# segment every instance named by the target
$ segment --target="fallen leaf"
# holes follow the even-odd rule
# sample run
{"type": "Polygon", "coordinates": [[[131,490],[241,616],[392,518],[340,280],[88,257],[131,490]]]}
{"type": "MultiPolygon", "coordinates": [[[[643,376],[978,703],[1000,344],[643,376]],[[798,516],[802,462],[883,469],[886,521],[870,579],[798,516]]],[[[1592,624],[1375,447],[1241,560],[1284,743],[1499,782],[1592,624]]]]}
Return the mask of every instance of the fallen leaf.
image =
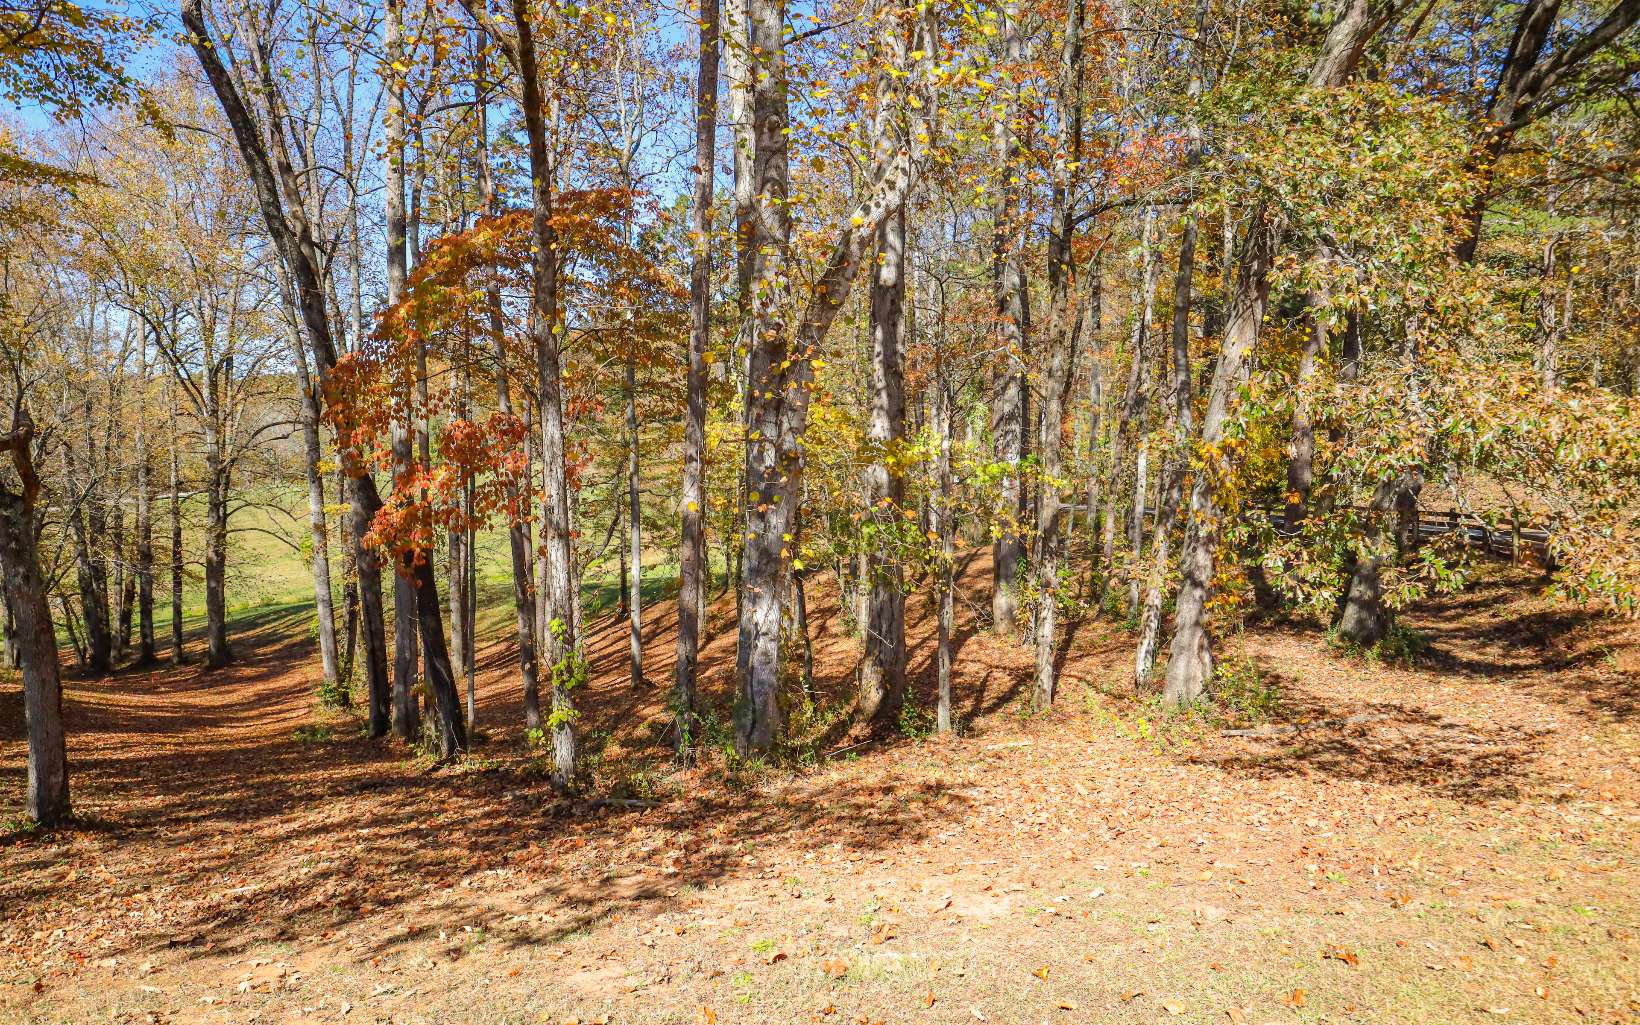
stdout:
{"type": "Polygon", "coordinates": [[[1070,1011],[1076,1010],[1078,1006],[1075,1002],[1066,1000],[1060,1000],[1057,1004],[1058,1008],[1063,1010],[1070,1011]]]}
{"type": "Polygon", "coordinates": [[[1322,959],[1338,960],[1352,967],[1359,965],[1359,959],[1355,952],[1337,945],[1328,945],[1321,954],[1322,959]]]}
{"type": "Polygon", "coordinates": [[[699,1006],[696,1018],[696,1025],[716,1025],[717,1019],[715,1011],[710,1007],[704,1004],[699,1006]]]}
{"type": "Polygon", "coordinates": [[[850,966],[848,961],[840,958],[835,958],[824,961],[821,966],[825,974],[835,979],[842,979],[847,973],[850,966]]]}
{"type": "Polygon", "coordinates": [[[935,1006],[936,998],[932,990],[929,990],[926,994],[923,1001],[923,1006],[927,1008],[931,1008],[935,1006]]]}
{"type": "Polygon", "coordinates": [[[1143,994],[1140,990],[1131,990],[1122,994],[1120,998],[1123,1003],[1130,1003],[1143,994]]]}
{"type": "Polygon", "coordinates": [[[1045,981],[1049,978],[1049,969],[1047,966],[1043,966],[1030,973],[1038,978],[1045,981]]]}
{"type": "Polygon", "coordinates": [[[1307,995],[1305,989],[1298,988],[1293,990],[1282,999],[1283,1005],[1288,1007],[1299,1008],[1303,1007],[1307,1005],[1307,995]]]}
{"type": "Polygon", "coordinates": [[[1168,1013],[1176,1016],[1185,1013],[1186,1008],[1183,1003],[1175,1001],[1164,1001],[1162,1004],[1163,1009],[1168,1013]]]}
{"type": "Polygon", "coordinates": [[[1247,1019],[1245,1013],[1239,1008],[1231,1007],[1226,1010],[1227,1017],[1235,1025],[1244,1025],[1247,1019]]]}

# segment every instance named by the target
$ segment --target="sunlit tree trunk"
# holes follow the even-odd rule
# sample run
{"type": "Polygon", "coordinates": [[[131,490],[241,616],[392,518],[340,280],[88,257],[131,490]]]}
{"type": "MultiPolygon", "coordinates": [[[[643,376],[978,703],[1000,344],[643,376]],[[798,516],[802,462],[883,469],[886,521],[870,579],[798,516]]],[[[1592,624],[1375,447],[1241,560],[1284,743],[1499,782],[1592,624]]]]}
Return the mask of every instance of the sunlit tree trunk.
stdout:
{"type": "Polygon", "coordinates": [[[3,577],[7,607],[14,621],[21,666],[25,728],[28,746],[23,814],[48,828],[60,824],[70,816],[69,782],[57,643],[47,600],[47,584],[42,575],[37,551],[39,481],[34,468],[32,447],[34,431],[26,410],[20,410],[8,435],[0,438],[0,449],[9,450],[20,484],[18,491],[0,486],[0,573],[3,577]]]}
{"type": "Polygon", "coordinates": [[[1053,208],[1048,244],[1049,311],[1048,354],[1042,374],[1038,445],[1042,484],[1037,523],[1037,555],[1035,573],[1038,588],[1034,629],[1035,675],[1030,705],[1039,712],[1053,703],[1057,681],[1055,662],[1058,642],[1059,583],[1063,565],[1066,506],[1062,500],[1064,404],[1069,391],[1081,326],[1073,245],[1078,187],[1081,179],[1083,79],[1083,0],[1071,0],[1065,21],[1058,74],[1057,93],[1061,130],[1054,176],[1053,208]]]}
{"type": "Polygon", "coordinates": [[[704,531],[706,512],[705,480],[706,354],[711,332],[711,262],[720,21],[718,0],[699,0],[699,49],[696,91],[696,144],[694,194],[691,215],[692,251],[690,274],[691,328],[688,347],[681,512],[680,580],[676,669],[673,699],[675,723],[674,736],[678,754],[686,756],[696,743],[696,679],[708,567],[704,531]]]}
{"type": "MultiPolygon", "coordinates": [[[[992,289],[998,328],[997,346],[1001,367],[993,383],[992,430],[993,459],[1014,469],[1001,480],[998,533],[993,545],[992,610],[993,628],[1002,637],[1017,633],[1018,569],[1026,554],[1021,528],[1027,510],[1027,497],[1018,470],[1026,455],[1029,396],[1026,368],[1029,322],[1028,288],[1023,265],[1024,226],[1020,222],[1018,177],[1021,153],[1013,128],[1019,105],[1020,83],[1016,81],[1007,87],[993,126],[992,156],[1001,179],[993,208],[992,289]]],[[[999,45],[1001,61],[1016,75],[1023,74],[1024,46],[1017,5],[1010,0],[1001,11],[999,45]]]]}
{"type": "Polygon", "coordinates": [[[857,714],[860,720],[881,727],[896,722],[904,696],[905,660],[903,571],[894,537],[900,532],[905,493],[902,452],[905,436],[905,411],[901,332],[905,294],[905,212],[903,208],[886,217],[878,231],[877,260],[870,295],[871,364],[871,402],[868,435],[874,457],[865,470],[864,496],[869,516],[886,535],[870,546],[864,587],[868,594],[867,614],[864,619],[864,652],[859,675],[857,714]]]}

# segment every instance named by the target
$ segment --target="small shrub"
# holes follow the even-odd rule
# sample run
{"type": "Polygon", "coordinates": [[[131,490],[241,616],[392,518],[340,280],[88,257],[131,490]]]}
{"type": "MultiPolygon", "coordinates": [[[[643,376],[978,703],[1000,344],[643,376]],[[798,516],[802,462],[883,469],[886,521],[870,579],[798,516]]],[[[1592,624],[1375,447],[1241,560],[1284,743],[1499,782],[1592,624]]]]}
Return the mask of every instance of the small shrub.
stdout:
{"type": "Polygon", "coordinates": [[[899,714],[898,729],[902,736],[915,741],[925,740],[932,736],[937,726],[934,712],[921,706],[917,701],[915,691],[907,685],[899,714]]]}
{"type": "Polygon", "coordinates": [[[1254,661],[1243,656],[1232,656],[1221,661],[1216,668],[1211,694],[1211,700],[1225,719],[1240,723],[1260,723],[1269,721],[1279,713],[1281,702],[1279,690],[1266,672],[1254,661]]]}
{"type": "Polygon", "coordinates": [[[329,709],[346,709],[352,707],[351,681],[346,679],[340,679],[334,683],[322,680],[315,689],[317,697],[322,707],[329,709]]]}

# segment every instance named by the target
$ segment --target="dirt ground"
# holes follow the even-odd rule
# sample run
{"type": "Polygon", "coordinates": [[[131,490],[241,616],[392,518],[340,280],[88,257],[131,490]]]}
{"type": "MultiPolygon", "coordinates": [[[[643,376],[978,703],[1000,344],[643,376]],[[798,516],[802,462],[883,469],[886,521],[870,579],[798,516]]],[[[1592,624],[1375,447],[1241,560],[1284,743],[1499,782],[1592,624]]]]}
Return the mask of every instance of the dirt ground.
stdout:
{"type": "MultiPolygon", "coordinates": [[[[1338,653],[1310,623],[1252,627],[1227,643],[1249,710],[1294,732],[1232,738],[1207,719],[1166,719],[1126,692],[1131,637],[1107,622],[1084,622],[1066,652],[1061,698],[1046,717],[1023,713],[1027,653],[980,632],[963,608],[956,694],[963,737],[870,745],[763,772],[669,768],[663,723],[674,619],[667,608],[650,610],[647,689],[627,686],[622,623],[596,623],[594,675],[582,722],[598,784],[582,802],[556,800],[521,732],[511,651],[498,641],[481,654],[480,744],[465,765],[436,771],[401,747],[360,738],[355,719],[316,710],[306,624],[274,616],[248,624],[233,669],[126,673],[67,684],[76,828],[44,836],[0,827],[0,1020],[12,1022],[728,1023],[1394,1023],[1640,1021],[1640,889],[1636,853],[1640,639],[1634,626],[1548,605],[1528,577],[1501,572],[1407,617],[1431,647],[1411,669],[1338,653]]],[[[846,692],[856,650],[823,589],[813,598],[821,693],[846,692]]],[[[23,787],[20,694],[0,689],[0,823],[17,821],[23,787]]],[[[718,604],[706,661],[707,693],[722,704],[732,663],[731,598],[718,604]]],[[[932,703],[931,628],[922,597],[912,598],[912,671],[922,706],[932,703]]],[[[967,593],[982,594],[983,561],[975,561],[967,593]]]]}

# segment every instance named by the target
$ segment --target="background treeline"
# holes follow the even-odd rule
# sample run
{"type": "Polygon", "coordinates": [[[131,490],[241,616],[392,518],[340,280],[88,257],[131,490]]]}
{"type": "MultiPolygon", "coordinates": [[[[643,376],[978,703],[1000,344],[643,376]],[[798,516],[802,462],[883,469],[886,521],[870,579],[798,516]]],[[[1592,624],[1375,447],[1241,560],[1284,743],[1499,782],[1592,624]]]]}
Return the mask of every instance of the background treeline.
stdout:
{"type": "Polygon", "coordinates": [[[757,757],[781,743],[783,711],[808,697],[805,580],[834,574],[863,653],[854,712],[862,730],[892,729],[906,699],[905,601],[920,590],[939,608],[937,724],[950,730],[951,624],[959,600],[1036,652],[1032,707],[1049,706],[1067,621],[1105,614],[1135,632],[1134,686],[1189,705],[1212,687],[1214,637],[1253,602],[1307,608],[1361,647],[1384,642],[1398,608],[1464,581],[1473,552],[1417,528],[1420,507],[1546,527],[1555,585],[1568,597],[1633,614],[1640,580],[1640,236],[1638,3],[1456,0],[954,3],[707,1],[684,13],[638,0],[591,4],[190,0],[147,18],[26,1],[0,9],[0,86],[33,120],[0,128],[0,328],[12,463],[0,501],[9,655],[22,666],[31,743],[29,813],[49,822],[68,812],[57,644],[91,671],[183,656],[184,591],[202,587],[206,665],[232,660],[233,555],[259,533],[300,550],[328,700],[361,704],[370,728],[454,757],[467,748],[482,597],[498,597],[517,656],[526,727],[551,753],[555,784],[572,787],[588,600],[610,580],[631,633],[631,683],[670,687],[680,757],[701,745],[695,666],[713,589],[737,592],[736,751],[757,757]],[[660,592],[680,603],[675,678],[646,679],[639,632],[660,592]],[[956,594],[954,559],[989,545],[990,593],[956,594]]]}

